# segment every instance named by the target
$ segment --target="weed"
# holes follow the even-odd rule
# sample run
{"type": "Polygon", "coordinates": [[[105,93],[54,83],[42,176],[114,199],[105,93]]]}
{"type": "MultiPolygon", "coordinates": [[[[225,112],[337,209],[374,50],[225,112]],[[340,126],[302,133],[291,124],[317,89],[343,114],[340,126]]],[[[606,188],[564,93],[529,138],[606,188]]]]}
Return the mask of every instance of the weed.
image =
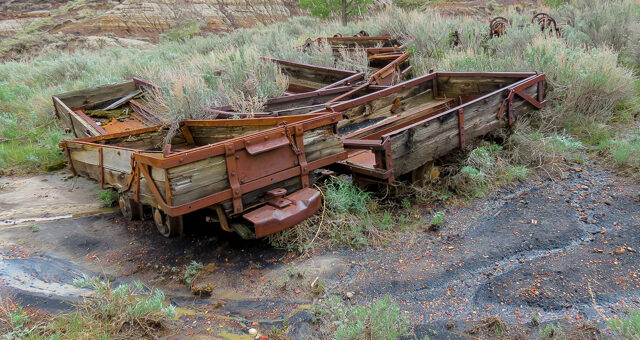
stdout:
{"type": "Polygon", "coordinates": [[[636,310],[631,310],[628,315],[621,318],[617,317],[614,319],[607,320],[607,325],[615,332],[620,336],[624,338],[631,339],[640,339],[640,311],[636,310]]]}
{"type": "Polygon", "coordinates": [[[40,231],[40,229],[38,225],[30,225],[26,227],[32,232],[36,232],[40,231]]]}
{"type": "Polygon", "coordinates": [[[311,296],[315,298],[318,298],[322,296],[326,293],[326,282],[322,279],[317,278],[313,283],[312,281],[311,290],[311,296]]]}
{"type": "Polygon", "coordinates": [[[195,280],[199,274],[202,269],[204,268],[203,264],[192,260],[190,264],[186,266],[182,279],[183,282],[189,285],[191,285],[195,280]]]}
{"type": "Polygon", "coordinates": [[[560,339],[564,339],[565,336],[563,331],[561,327],[557,324],[552,324],[550,323],[545,326],[545,328],[541,328],[539,331],[539,335],[541,339],[547,339],[551,338],[560,339]]]}
{"type": "Polygon", "coordinates": [[[399,305],[391,300],[390,296],[379,299],[366,306],[347,306],[338,296],[333,296],[312,311],[317,321],[321,320],[331,324],[328,327],[332,337],[336,339],[396,339],[408,335],[411,324],[409,319],[400,309],[399,305]]]}
{"type": "Polygon", "coordinates": [[[361,190],[352,183],[339,178],[329,182],[326,188],[324,196],[327,201],[328,207],[338,213],[363,214],[367,213],[367,206],[371,200],[370,194],[361,190]]]}
{"type": "Polygon", "coordinates": [[[103,207],[111,207],[117,202],[118,198],[118,194],[116,191],[107,189],[108,190],[100,190],[98,193],[98,199],[100,200],[103,207]]]}
{"type": "Polygon", "coordinates": [[[390,237],[396,224],[397,220],[390,212],[380,209],[376,200],[367,192],[360,189],[352,183],[343,179],[330,179],[322,188],[325,200],[325,209],[321,214],[317,214],[299,224],[294,228],[289,228],[275,235],[271,235],[269,239],[271,244],[279,248],[284,248],[290,251],[306,252],[317,245],[328,246],[339,244],[347,245],[357,249],[376,242],[385,243],[390,237]]]}
{"type": "Polygon", "coordinates": [[[438,211],[434,214],[433,215],[430,224],[430,229],[435,229],[439,228],[442,224],[444,220],[444,211],[438,211]]]}

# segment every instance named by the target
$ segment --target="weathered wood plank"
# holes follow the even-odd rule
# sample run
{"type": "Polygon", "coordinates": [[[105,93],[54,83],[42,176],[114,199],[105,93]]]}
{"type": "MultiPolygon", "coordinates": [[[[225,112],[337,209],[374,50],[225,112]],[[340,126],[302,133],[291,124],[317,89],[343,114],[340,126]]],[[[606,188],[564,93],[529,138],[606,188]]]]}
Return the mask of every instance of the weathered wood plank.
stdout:
{"type": "Polygon", "coordinates": [[[87,89],[72,91],[63,93],[56,96],[70,108],[73,109],[81,108],[86,109],[91,109],[104,104],[121,98],[126,95],[135,91],[136,89],[135,82],[132,80],[128,80],[120,83],[108,84],[98,86],[87,89]]]}
{"type": "MultiPolygon", "coordinates": [[[[395,175],[401,175],[409,172],[428,162],[443,156],[452,150],[460,147],[459,138],[457,112],[453,111],[447,116],[432,120],[396,134],[390,134],[391,148],[395,175]]],[[[496,119],[504,97],[498,93],[488,98],[488,102],[479,101],[464,108],[464,127],[465,135],[468,141],[478,137],[490,131],[506,126],[506,116],[501,119],[496,119]]],[[[513,101],[512,107],[515,115],[521,115],[532,108],[530,104],[516,96],[513,101]]],[[[533,96],[537,89],[533,86],[524,91],[528,94],[533,96]]]]}

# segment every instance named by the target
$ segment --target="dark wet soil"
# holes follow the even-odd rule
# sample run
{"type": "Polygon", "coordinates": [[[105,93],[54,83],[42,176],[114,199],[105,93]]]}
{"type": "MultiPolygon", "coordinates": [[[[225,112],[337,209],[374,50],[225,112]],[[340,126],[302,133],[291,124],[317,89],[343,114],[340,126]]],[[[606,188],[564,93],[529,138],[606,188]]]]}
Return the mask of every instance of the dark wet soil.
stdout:
{"type": "MultiPolygon", "coordinates": [[[[560,323],[567,329],[588,329],[577,338],[592,338],[592,325],[611,337],[603,318],[640,308],[639,253],[640,249],[639,186],[634,180],[594,166],[586,166],[566,171],[566,178],[537,180],[502,188],[489,197],[468,202],[463,206],[446,205],[445,225],[437,233],[420,229],[401,234],[387,247],[377,246],[362,250],[344,248],[326,251],[311,257],[301,257],[271,248],[263,241],[245,241],[219,230],[215,224],[203,226],[193,221],[187,223],[187,236],[179,239],[163,239],[149,222],[125,223],[118,214],[109,214],[41,224],[38,233],[16,227],[6,230],[0,238],[3,259],[0,266],[12,266],[6,254],[13,251],[39,262],[54,261],[46,270],[25,270],[29,263],[21,263],[22,272],[40,277],[55,275],[56,269],[67,282],[71,273],[104,273],[123,281],[140,279],[163,289],[182,314],[174,337],[247,336],[249,327],[264,333],[288,320],[289,335],[295,338],[317,338],[309,311],[313,301],[311,283],[320,279],[326,286],[326,295],[355,294],[349,303],[362,304],[389,294],[411,318],[416,336],[421,339],[427,334],[431,339],[482,338],[489,336],[468,333],[489,317],[497,316],[508,325],[510,335],[537,338],[539,328],[548,323],[560,323]],[[179,276],[191,261],[201,262],[205,267],[195,284],[214,284],[213,295],[208,298],[194,298],[179,276]]],[[[10,294],[25,303],[44,309],[61,310],[69,294],[45,293],[24,288],[3,270],[0,280],[0,294],[10,294]]]]}

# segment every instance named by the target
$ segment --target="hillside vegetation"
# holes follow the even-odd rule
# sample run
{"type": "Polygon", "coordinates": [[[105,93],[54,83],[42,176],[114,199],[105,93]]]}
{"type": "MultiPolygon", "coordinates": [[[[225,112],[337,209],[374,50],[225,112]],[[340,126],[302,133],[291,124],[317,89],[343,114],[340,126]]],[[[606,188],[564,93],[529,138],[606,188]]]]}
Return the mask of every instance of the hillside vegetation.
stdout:
{"type": "MultiPolygon", "coordinates": [[[[404,42],[413,53],[412,62],[418,75],[425,74],[429,69],[459,71],[542,71],[548,74],[547,96],[551,104],[537,116],[522,124],[501,148],[519,151],[510,153],[508,161],[516,166],[535,167],[556,158],[565,149],[585,149],[611,158],[617,164],[637,168],[640,164],[640,136],[636,135],[637,93],[639,85],[636,76],[640,55],[639,5],[633,0],[602,1],[580,0],[555,8],[545,8],[563,27],[563,38],[541,33],[538,26],[530,24],[530,16],[508,7],[500,14],[509,18],[512,24],[505,36],[488,40],[488,23],[469,17],[444,17],[429,10],[418,12],[392,8],[345,27],[335,22],[325,22],[307,17],[292,18],[289,22],[238,30],[228,34],[201,36],[182,35],[177,32],[151,51],[126,48],[112,48],[100,51],[78,51],[71,54],[49,53],[30,60],[3,63],[0,68],[0,168],[2,172],[25,173],[41,171],[45,165],[64,159],[56,143],[67,137],[53,116],[51,100],[53,94],[121,80],[137,76],[150,80],[162,86],[163,90],[158,99],[167,123],[182,118],[207,118],[198,110],[199,106],[228,104],[257,109],[266,98],[281,95],[287,81],[274,66],[260,62],[260,55],[333,67],[334,61],[328,48],[306,54],[297,49],[309,37],[328,36],[338,32],[351,35],[363,29],[374,35],[390,34],[403,37],[404,42]],[[451,31],[460,31],[462,47],[452,48],[449,38],[451,31]]],[[[491,169],[477,164],[465,170],[468,180],[483,188],[491,169]]],[[[360,55],[340,61],[337,67],[362,70],[366,62],[360,55]]],[[[485,153],[490,158],[503,156],[502,152],[485,153]]],[[[484,160],[495,166],[498,162],[484,160]]]]}

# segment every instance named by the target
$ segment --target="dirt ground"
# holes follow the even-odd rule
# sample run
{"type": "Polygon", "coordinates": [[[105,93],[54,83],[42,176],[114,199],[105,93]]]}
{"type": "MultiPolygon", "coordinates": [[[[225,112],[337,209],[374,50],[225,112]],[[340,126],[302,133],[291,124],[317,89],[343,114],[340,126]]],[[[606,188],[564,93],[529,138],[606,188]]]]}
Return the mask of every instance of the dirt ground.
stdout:
{"type": "Polygon", "coordinates": [[[417,230],[398,235],[394,243],[386,247],[377,246],[362,250],[339,248],[301,257],[271,248],[263,241],[245,241],[219,230],[215,224],[203,225],[187,221],[187,236],[167,240],[157,233],[151,222],[127,222],[116,212],[100,211],[96,197],[97,183],[82,182],[69,194],[73,180],[64,181],[65,172],[32,178],[1,178],[0,183],[6,183],[0,193],[1,219],[15,221],[20,218],[89,213],[83,216],[57,220],[0,225],[0,296],[13,298],[24,306],[54,312],[69,310],[78,297],[89,293],[70,284],[73,278],[82,274],[107,276],[120,283],[139,279],[164,290],[181,315],[169,338],[210,338],[249,339],[248,330],[251,326],[266,335],[272,327],[289,325],[287,335],[294,339],[316,338],[309,308],[313,302],[311,283],[320,281],[325,285],[327,295],[354,295],[347,303],[360,304],[390,294],[412,320],[414,334],[421,340],[426,334],[432,339],[483,338],[496,335],[480,327],[485,319],[496,315],[507,324],[507,334],[524,338],[538,338],[538,329],[548,323],[559,323],[574,338],[612,337],[603,319],[640,307],[639,286],[640,219],[638,215],[640,184],[593,164],[568,170],[564,179],[532,179],[520,184],[501,188],[488,197],[459,205],[446,205],[445,225],[437,232],[417,230]],[[195,281],[196,285],[213,284],[212,297],[194,298],[187,286],[177,278],[191,261],[201,262],[206,266],[195,281]]]}

